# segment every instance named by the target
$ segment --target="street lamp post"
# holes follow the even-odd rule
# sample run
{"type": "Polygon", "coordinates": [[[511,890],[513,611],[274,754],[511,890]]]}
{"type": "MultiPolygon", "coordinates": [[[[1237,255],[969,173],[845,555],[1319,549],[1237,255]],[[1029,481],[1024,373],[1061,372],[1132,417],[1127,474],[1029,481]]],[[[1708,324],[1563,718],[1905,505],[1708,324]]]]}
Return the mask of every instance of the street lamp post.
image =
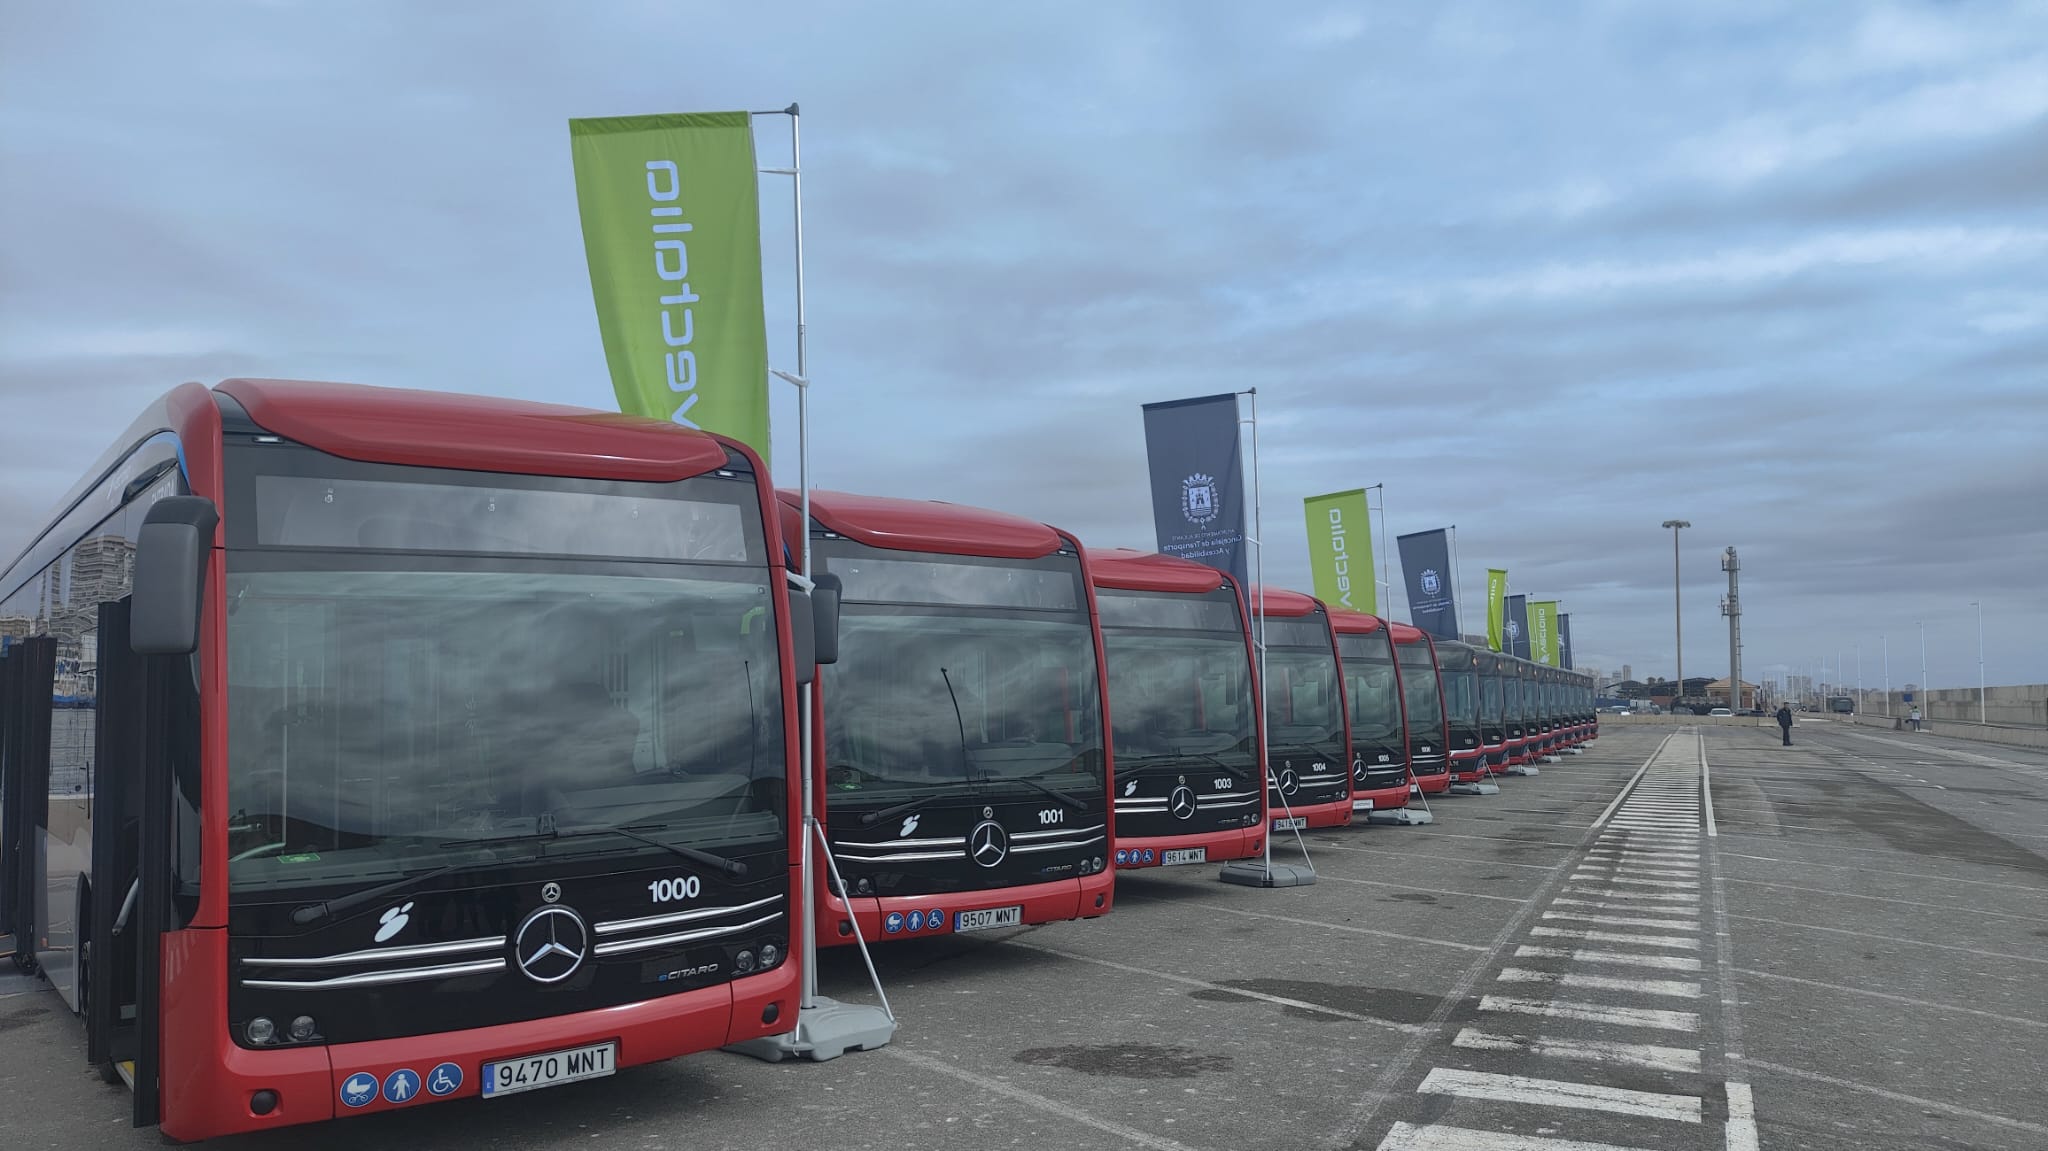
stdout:
{"type": "Polygon", "coordinates": [[[1884,677],[1885,709],[1884,715],[1891,717],[1890,706],[1890,691],[1888,641],[1888,635],[1881,635],[1881,643],[1883,647],[1884,677]]]}
{"type": "Polygon", "coordinates": [[[1674,564],[1674,623],[1675,627],[1677,686],[1674,705],[1683,700],[1685,688],[1682,657],[1682,600],[1680,596],[1680,569],[1679,530],[1692,526],[1688,521],[1668,518],[1661,526],[1672,531],[1674,564]]]}
{"type": "Polygon", "coordinates": [[[1972,606],[1977,609],[1977,621],[1979,644],[1980,697],[1980,725],[1988,724],[1987,716],[1983,621],[1981,601],[1972,601],[1972,606]]]}
{"type": "Polygon", "coordinates": [[[1932,698],[1927,676],[1925,621],[1917,621],[1920,641],[1920,692],[1922,705],[1921,712],[1923,720],[1932,720],[1931,710],[1932,698]]]}

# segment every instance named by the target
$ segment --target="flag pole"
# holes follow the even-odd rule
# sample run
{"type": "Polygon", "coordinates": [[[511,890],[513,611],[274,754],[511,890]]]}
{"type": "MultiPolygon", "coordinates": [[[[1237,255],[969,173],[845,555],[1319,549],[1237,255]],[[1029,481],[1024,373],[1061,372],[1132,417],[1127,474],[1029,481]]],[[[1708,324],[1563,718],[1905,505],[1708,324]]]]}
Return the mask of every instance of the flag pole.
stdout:
{"type": "MultiPolygon", "coordinates": [[[[816,809],[813,767],[815,682],[801,686],[799,698],[800,810],[801,827],[799,920],[794,932],[802,969],[799,1006],[791,1031],[731,1045],[730,1050],[775,1063],[794,1057],[822,1062],[847,1053],[885,1046],[893,1037],[897,1023],[855,915],[849,915],[858,948],[881,1006],[842,1003],[818,994],[816,922],[818,888],[817,861],[820,856],[843,898],[845,891],[816,809]]],[[[772,373],[797,389],[802,572],[790,582],[806,591],[813,589],[812,573],[808,431],[807,333],[805,299],[799,105],[794,102],[784,109],[750,115],[787,115],[790,126],[791,165],[787,168],[762,168],[759,172],[792,178],[796,322],[795,373],[772,373]]]]}

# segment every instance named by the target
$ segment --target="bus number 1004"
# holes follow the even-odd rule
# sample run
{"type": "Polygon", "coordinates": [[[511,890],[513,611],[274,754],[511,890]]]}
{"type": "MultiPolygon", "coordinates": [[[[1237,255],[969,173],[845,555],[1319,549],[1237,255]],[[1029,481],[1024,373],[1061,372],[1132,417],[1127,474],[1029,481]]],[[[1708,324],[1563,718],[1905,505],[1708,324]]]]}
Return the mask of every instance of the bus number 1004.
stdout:
{"type": "Polygon", "coordinates": [[[701,893],[701,879],[695,876],[658,879],[648,885],[652,901],[658,903],[698,898],[701,893]]]}

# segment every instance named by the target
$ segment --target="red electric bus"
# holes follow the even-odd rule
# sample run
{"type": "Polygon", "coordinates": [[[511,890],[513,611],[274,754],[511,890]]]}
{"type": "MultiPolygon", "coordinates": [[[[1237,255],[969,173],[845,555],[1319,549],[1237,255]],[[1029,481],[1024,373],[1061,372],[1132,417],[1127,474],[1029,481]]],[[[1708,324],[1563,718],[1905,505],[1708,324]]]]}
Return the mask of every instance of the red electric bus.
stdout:
{"type": "MultiPolygon", "coordinates": [[[[814,794],[847,895],[832,890],[820,868],[817,921],[820,944],[852,943],[856,926],[869,941],[982,930],[1103,915],[1113,898],[1110,753],[1101,639],[1087,557],[1075,538],[1047,525],[998,512],[946,503],[813,491],[810,497],[811,560],[819,581],[838,580],[840,608],[839,660],[822,675],[816,692],[814,794]]],[[[800,496],[783,491],[783,525],[791,554],[802,555],[800,496]]]]}
{"type": "Polygon", "coordinates": [[[1520,768],[1532,759],[1532,719],[1529,712],[1528,662],[1504,651],[1499,654],[1500,670],[1503,692],[1503,713],[1505,725],[1505,759],[1507,767],[1520,768]]]}
{"type": "Polygon", "coordinates": [[[1504,666],[1507,656],[1484,648],[1474,648],[1474,657],[1479,687],[1479,721],[1481,749],[1489,771],[1497,775],[1507,767],[1509,725],[1505,697],[1504,666]]]}
{"type": "Polygon", "coordinates": [[[1263,669],[1267,730],[1268,804],[1272,831],[1349,825],[1352,821],[1349,722],[1341,692],[1341,669],[1329,613],[1323,603],[1311,596],[1278,588],[1262,590],[1266,649],[1263,669]]]}
{"type": "Polygon", "coordinates": [[[795,694],[815,658],[812,605],[787,586],[767,476],[743,444],[653,421],[543,404],[334,384],[236,380],[176,388],[143,414],[90,469],[0,579],[0,629],[29,637],[9,645],[0,714],[12,794],[6,850],[22,857],[15,908],[22,949],[86,1023],[88,1058],[132,1084],[134,1120],[183,1141],[475,1096],[493,1098],[787,1031],[797,1022],[798,958],[789,954],[795,852],[795,694]]]}
{"type": "Polygon", "coordinates": [[[1432,640],[1428,633],[1407,624],[1390,622],[1390,630],[1401,680],[1409,747],[1409,771],[1422,794],[1439,794],[1447,790],[1451,783],[1448,748],[1449,735],[1444,696],[1432,640]]]}
{"type": "Polygon", "coordinates": [[[1408,805],[1411,781],[1408,769],[1408,744],[1399,679],[1387,621],[1376,616],[1335,609],[1330,614],[1342,663],[1344,691],[1350,726],[1352,809],[1361,812],[1401,810],[1408,805]]]}
{"type": "Polygon", "coordinates": [[[1481,698],[1477,653],[1470,645],[1454,640],[1434,640],[1445,701],[1450,776],[1454,784],[1471,785],[1490,781],[1482,743],[1483,736],[1481,698]]]}
{"type": "Polygon", "coordinates": [[[1230,576],[1213,568],[1168,556],[1116,549],[1088,553],[1103,635],[1116,762],[1114,863],[1120,868],[1142,868],[1251,858],[1263,851],[1266,790],[1261,781],[1252,648],[1243,599],[1230,576]]]}

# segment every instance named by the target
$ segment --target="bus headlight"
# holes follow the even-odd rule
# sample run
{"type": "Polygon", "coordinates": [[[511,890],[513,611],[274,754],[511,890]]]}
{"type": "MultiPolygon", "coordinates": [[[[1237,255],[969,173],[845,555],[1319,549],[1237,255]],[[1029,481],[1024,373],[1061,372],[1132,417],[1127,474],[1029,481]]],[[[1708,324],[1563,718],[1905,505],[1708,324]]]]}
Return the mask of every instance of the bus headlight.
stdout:
{"type": "Polygon", "coordinates": [[[761,967],[765,969],[774,967],[780,960],[781,954],[777,946],[771,943],[762,945],[759,954],[759,962],[761,967]]]}
{"type": "Polygon", "coordinates": [[[302,1043],[314,1039],[316,1032],[316,1025],[312,1017],[303,1015],[293,1019],[287,1028],[287,1033],[291,1040],[302,1043]]]}
{"type": "Polygon", "coordinates": [[[277,1031],[274,1022],[266,1017],[257,1017],[250,1020],[245,1028],[245,1036],[252,1045],[268,1045],[276,1039],[277,1031]]]}
{"type": "Polygon", "coordinates": [[[753,971],[756,964],[756,958],[754,952],[750,950],[741,950],[735,957],[734,962],[736,970],[743,974],[753,971]]]}
{"type": "Polygon", "coordinates": [[[856,893],[862,895],[869,895],[873,893],[873,885],[871,879],[863,877],[856,882],[855,887],[856,893]]]}

